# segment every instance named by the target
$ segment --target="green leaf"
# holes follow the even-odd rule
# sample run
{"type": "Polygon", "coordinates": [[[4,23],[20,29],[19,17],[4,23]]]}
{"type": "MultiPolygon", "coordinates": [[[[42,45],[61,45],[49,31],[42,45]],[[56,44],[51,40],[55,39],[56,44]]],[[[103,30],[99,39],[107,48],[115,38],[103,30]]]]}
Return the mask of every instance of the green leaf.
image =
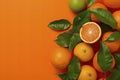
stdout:
{"type": "Polygon", "coordinates": [[[70,76],[66,73],[64,74],[58,74],[59,77],[63,80],[70,80],[69,77],[70,76]]]}
{"type": "Polygon", "coordinates": [[[107,80],[120,80],[120,69],[114,69],[111,74],[108,78],[107,80]]]}
{"type": "Polygon", "coordinates": [[[58,20],[51,22],[48,26],[48,27],[54,30],[64,30],[70,27],[70,25],[71,25],[69,21],[65,19],[60,19],[62,20],[58,20]]]}
{"type": "Polygon", "coordinates": [[[80,64],[79,60],[75,55],[71,62],[69,66],[68,67],[68,72],[63,74],[58,74],[59,77],[63,80],[77,80],[80,74],[80,64]]]}
{"type": "Polygon", "coordinates": [[[69,49],[71,52],[75,46],[80,42],[81,42],[80,35],[78,33],[74,33],[70,40],[69,49]]]}
{"type": "Polygon", "coordinates": [[[98,60],[97,60],[99,65],[104,72],[105,72],[109,71],[112,64],[112,56],[108,47],[102,42],[101,42],[100,46],[100,50],[98,54],[98,60]]]}
{"type": "Polygon", "coordinates": [[[100,25],[102,32],[103,33],[105,33],[113,30],[110,26],[103,23],[98,24],[100,25]]]}
{"type": "Polygon", "coordinates": [[[93,4],[94,4],[96,0],[88,0],[88,7],[89,7],[93,4]]]}
{"type": "Polygon", "coordinates": [[[107,10],[100,8],[96,8],[98,9],[91,9],[90,11],[102,22],[108,25],[114,29],[118,28],[117,27],[117,23],[113,17],[111,13],[112,12],[110,12],[107,10]]]}
{"type": "Polygon", "coordinates": [[[68,73],[71,79],[75,79],[76,80],[78,77],[80,73],[80,64],[79,60],[75,55],[73,59],[74,60],[72,60],[70,65],[68,67],[68,73]]]}
{"type": "Polygon", "coordinates": [[[117,68],[120,69],[120,53],[116,53],[114,54],[116,65],[117,68]]]}
{"type": "Polygon", "coordinates": [[[90,11],[87,10],[87,11],[82,12],[77,15],[74,19],[73,23],[73,27],[71,31],[74,32],[79,33],[80,29],[84,23],[89,22],[91,18],[90,17],[90,11]]]}
{"type": "Polygon", "coordinates": [[[70,40],[72,36],[72,34],[67,32],[65,32],[57,36],[57,40],[56,38],[55,42],[62,47],[69,47],[70,40]]]}
{"type": "Polygon", "coordinates": [[[106,41],[110,42],[118,40],[120,40],[120,32],[117,31],[113,33],[108,37],[106,41]]]}

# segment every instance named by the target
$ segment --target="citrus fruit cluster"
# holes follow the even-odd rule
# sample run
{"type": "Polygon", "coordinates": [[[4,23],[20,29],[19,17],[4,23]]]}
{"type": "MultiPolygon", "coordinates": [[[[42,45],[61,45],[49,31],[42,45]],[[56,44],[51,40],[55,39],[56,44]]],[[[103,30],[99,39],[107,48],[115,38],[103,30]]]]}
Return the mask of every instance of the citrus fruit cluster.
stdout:
{"type": "Polygon", "coordinates": [[[51,61],[52,65],[56,68],[62,70],[67,70],[66,72],[62,73],[58,73],[58,75],[61,79],[62,80],[120,80],[120,31],[120,0],[69,0],[69,6],[72,11],[77,12],[72,24],[67,19],[61,19],[50,22],[48,26],[53,30],[59,31],[63,32],[62,33],[58,35],[55,41],[59,46],[56,49],[52,54],[51,61]]]}

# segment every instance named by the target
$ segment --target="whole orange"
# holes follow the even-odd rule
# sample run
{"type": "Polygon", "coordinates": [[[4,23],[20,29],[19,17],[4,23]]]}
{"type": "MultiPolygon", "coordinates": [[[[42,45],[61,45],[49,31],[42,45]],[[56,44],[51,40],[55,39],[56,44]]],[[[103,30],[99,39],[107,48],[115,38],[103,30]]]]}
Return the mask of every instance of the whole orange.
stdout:
{"type": "Polygon", "coordinates": [[[120,0],[103,0],[103,2],[107,7],[111,8],[116,9],[120,8],[120,0]]]}
{"type": "Polygon", "coordinates": [[[80,76],[79,76],[78,80],[96,80],[97,78],[97,72],[96,71],[92,66],[88,65],[83,65],[81,68],[80,76]]]}
{"type": "MultiPolygon", "coordinates": [[[[90,7],[89,9],[93,9],[100,8],[107,10],[107,8],[104,4],[100,3],[95,3],[91,6],[90,7]]],[[[100,22],[95,16],[94,14],[91,14],[91,20],[95,22],[100,22]]]]}
{"type": "Polygon", "coordinates": [[[94,54],[93,49],[89,44],[83,42],[78,44],[77,44],[74,49],[74,55],[78,57],[82,62],[87,62],[91,60],[94,54]]]}
{"type": "Polygon", "coordinates": [[[64,69],[69,65],[71,58],[71,54],[68,49],[60,47],[56,49],[53,53],[51,57],[51,62],[54,67],[58,69],[64,69]]]}
{"type": "MultiPolygon", "coordinates": [[[[117,51],[119,49],[120,45],[119,46],[119,41],[115,41],[113,42],[104,42],[109,48],[112,53],[117,51]]],[[[102,41],[104,41],[114,32],[107,32],[103,34],[102,41]]]]}
{"type": "MultiPolygon", "coordinates": [[[[93,58],[93,65],[96,70],[100,72],[104,72],[99,65],[97,60],[98,58],[98,51],[93,58]]],[[[112,69],[115,65],[115,60],[113,56],[112,55],[113,62],[111,68],[112,69]]]]}
{"type": "Polygon", "coordinates": [[[113,13],[113,16],[117,23],[117,28],[120,32],[120,10],[116,11],[113,13]]]}

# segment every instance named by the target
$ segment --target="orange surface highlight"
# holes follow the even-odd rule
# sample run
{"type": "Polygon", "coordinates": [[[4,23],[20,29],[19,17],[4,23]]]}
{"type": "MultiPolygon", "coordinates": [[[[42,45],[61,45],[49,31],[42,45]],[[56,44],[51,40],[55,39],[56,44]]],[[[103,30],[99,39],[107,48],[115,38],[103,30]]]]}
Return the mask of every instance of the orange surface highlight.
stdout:
{"type": "Polygon", "coordinates": [[[47,27],[48,23],[54,20],[63,18],[66,19],[70,20],[72,22],[75,15],[76,14],[72,13],[68,6],[68,0],[62,0],[58,1],[54,0],[0,0],[0,80],[61,80],[57,77],[55,73],[56,73],[55,69],[53,68],[50,62],[50,56],[57,45],[53,42],[56,38],[56,36],[61,32],[57,32],[52,30],[47,27]]]}

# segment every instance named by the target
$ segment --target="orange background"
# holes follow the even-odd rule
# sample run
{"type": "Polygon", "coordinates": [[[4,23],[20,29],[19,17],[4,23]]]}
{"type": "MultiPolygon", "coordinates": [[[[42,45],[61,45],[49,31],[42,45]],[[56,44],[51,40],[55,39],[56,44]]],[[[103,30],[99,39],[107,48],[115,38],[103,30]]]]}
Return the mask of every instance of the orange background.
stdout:
{"type": "Polygon", "coordinates": [[[64,18],[69,20],[72,22],[74,16],[75,16],[70,10],[68,6],[68,0],[0,0],[0,80],[61,80],[55,75],[55,71],[53,67],[51,66],[50,61],[50,56],[54,50],[57,45],[54,42],[54,41],[56,37],[60,32],[56,32],[48,28],[47,26],[49,22],[54,20],[64,18]]]}

